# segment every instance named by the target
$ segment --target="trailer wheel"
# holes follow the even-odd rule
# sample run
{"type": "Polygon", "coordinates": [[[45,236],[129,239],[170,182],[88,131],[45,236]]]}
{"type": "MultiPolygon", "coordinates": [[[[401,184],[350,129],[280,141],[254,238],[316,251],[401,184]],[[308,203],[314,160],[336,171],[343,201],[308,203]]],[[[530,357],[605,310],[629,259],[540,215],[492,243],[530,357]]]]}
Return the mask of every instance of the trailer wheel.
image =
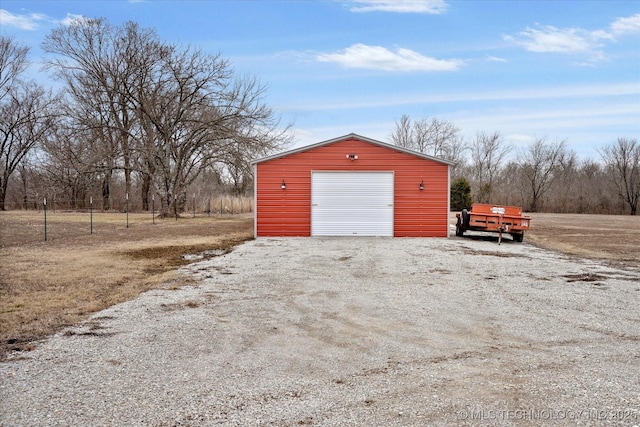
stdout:
{"type": "Polygon", "coordinates": [[[463,209],[461,213],[462,223],[465,228],[468,228],[469,226],[470,220],[470,216],[467,210],[465,209],[463,209]]]}
{"type": "Polygon", "coordinates": [[[455,235],[458,237],[463,237],[464,231],[464,229],[462,225],[462,219],[459,215],[457,218],[455,235]]]}
{"type": "Polygon", "coordinates": [[[523,241],[524,233],[521,233],[517,234],[512,234],[513,240],[520,243],[523,241]]]}

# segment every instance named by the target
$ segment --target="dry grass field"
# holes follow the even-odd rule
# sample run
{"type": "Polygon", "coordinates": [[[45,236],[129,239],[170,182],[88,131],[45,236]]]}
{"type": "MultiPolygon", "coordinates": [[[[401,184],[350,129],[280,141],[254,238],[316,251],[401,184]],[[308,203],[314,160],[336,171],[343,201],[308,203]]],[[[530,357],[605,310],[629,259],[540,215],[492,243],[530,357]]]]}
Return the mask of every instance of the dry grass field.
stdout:
{"type": "MultiPolygon", "coordinates": [[[[524,242],[540,247],[568,255],[599,260],[614,266],[640,271],[640,216],[593,215],[579,214],[525,213],[532,217],[531,228],[525,235],[524,242]]],[[[488,239],[497,238],[497,233],[471,233],[475,234],[486,235],[488,239]]],[[[456,222],[455,213],[451,213],[450,218],[450,223],[453,227],[456,222]]],[[[511,238],[506,234],[506,240],[511,238]]]]}
{"type": "Polygon", "coordinates": [[[85,318],[92,313],[134,297],[151,288],[183,286],[186,279],[175,274],[176,268],[189,262],[182,255],[200,253],[206,250],[226,249],[253,237],[253,219],[247,216],[213,217],[203,216],[166,219],[156,219],[153,225],[151,214],[129,214],[129,227],[124,213],[98,213],[93,215],[93,234],[91,234],[89,213],[47,213],[47,242],[44,241],[44,218],[42,212],[9,211],[0,213],[0,361],[7,350],[30,350],[34,341],[85,318]]]}
{"type": "Polygon", "coordinates": [[[531,231],[526,235],[525,240],[538,246],[579,257],[598,259],[618,267],[635,269],[640,272],[640,216],[630,216],[565,214],[533,213],[531,231]]]}
{"type": "MultiPolygon", "coordinates": [[[[99,213],[93,215],[93,234],[90,234],[89,213],[47,213],[47,242],[44,241],[44,221],[42,212],[0,212],[0,360],[8,350],[30,350],[36,340],[77,322],[97,311],[132,298],[151,288],[177,288],[188,283],[188,279],[175,274],[176,268],[189,262],[182,256],[212,249],[227,249],[253,237],[253,219],[248,216],[213,217],[188,215],[179,219],[156,219],[154,225],[150,214],[129,214],[129,228],[122,213],[99,213]]],[[[532,229],[525,237],[525,242],[574,256],[599,259],[620,267],[640,270],[640,217],[560,214],[533,214],[532,229]]]]}

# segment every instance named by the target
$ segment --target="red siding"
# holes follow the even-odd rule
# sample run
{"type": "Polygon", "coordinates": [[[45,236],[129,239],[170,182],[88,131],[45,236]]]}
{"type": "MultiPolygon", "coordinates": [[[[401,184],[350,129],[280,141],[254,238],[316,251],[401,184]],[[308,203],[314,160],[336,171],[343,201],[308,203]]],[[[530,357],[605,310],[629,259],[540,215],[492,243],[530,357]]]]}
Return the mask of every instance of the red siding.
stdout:
{"type": "Polygon", "coordinates": [[[394,171],[394,236],[399,237],[448,237],[448,165],[353,138],[343,140],[256,164],[256,236],[310,236],[311,200],[311,171],[394,171]],[[358,160],[352,161],[345,157],[349,153],[357,154],[358,160]],[[424,191],[419,191],[419,185],[424,180],[424,191]],[[283,179],[286,184],[286,190],[280,189],[283,179]]]}

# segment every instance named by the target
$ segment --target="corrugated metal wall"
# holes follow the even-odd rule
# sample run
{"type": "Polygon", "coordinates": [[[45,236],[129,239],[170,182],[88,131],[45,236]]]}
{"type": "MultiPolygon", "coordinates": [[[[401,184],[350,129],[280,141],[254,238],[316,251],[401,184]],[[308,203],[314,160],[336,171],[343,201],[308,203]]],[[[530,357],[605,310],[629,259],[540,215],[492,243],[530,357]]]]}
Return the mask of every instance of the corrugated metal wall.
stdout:
{"type": "Polygon", "coordinates": [[[262,162],[256,164],[256,191],[255,196],[256,236],[311,236],[311,171],[394,171],[394,219],[394,237],[448,237],[448,165],[419,157],[353,138],[344,140],[262,162]],[[353,161],[346,158],[347,154],[356,154],[359,158],[353,161]],[[424,190],[420,192],[419,185],[424,181],[424,190]],[[280,187],[284,180],[286,190],[280,187]]]}

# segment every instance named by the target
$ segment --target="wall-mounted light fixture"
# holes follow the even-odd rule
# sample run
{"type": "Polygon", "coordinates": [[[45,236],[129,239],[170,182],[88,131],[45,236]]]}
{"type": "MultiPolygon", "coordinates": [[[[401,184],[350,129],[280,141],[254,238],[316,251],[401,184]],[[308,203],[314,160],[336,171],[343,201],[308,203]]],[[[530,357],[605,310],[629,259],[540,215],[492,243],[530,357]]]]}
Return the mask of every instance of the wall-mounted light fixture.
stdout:
{"type": "Polygon", "coordinates": [[[351,153],[353,154],[348,154],[347,153],[346,158],[352,161],[357,160],[359,155],[351,153]]]}
{"type": "Polygon", "coordinates": [[[419,185],[419,189],[420,191],[424,190],[424,184],[423,180],[422,180],[419,185]]]}
{"type": "Polygon", "coordinates": [[[281,189],[284,189],[282,190],[286,189],[286,184],[283,178],[281,185],[281,189]]]}

